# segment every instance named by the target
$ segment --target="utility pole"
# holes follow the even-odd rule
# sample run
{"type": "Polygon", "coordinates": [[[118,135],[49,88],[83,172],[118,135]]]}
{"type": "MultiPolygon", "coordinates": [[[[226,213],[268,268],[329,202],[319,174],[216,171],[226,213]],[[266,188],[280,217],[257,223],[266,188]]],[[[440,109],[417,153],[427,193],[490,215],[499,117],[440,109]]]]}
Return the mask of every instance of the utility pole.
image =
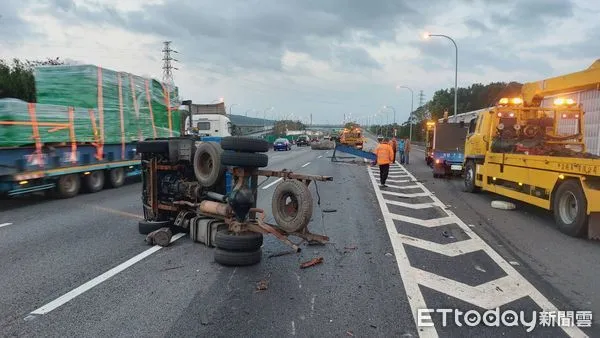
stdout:
{"type": "Polygon", "coordinates": [[[163,67],[162,65],[163,73],[163,82],[167,87],[169,92],[173,91],[174,83],[173,74],[173,70],[177,70],[179,69],[173,66],[172,62],[178,62],[178,60],[172,57],[170,53],[179,53],[175,50],[171,49],[170,45],[171,45],[172,41],[163,42],[164,46],[162,51],[163,53],[163,67]]]}
{"type": "Polygon", "coordinates": [[[313,122],[312,121],[312,112],[310,115],[310,126],[312,127],[313,122]]]}

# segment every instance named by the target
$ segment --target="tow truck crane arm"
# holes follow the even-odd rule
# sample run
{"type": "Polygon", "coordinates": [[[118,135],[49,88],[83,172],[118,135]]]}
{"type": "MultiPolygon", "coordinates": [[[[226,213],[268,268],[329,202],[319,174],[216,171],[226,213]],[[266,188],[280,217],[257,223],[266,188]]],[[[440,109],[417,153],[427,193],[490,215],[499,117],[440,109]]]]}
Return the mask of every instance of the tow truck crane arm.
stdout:
{"type": "Polygon", "coordinates": [[[582,71],[577,72],[562,76],[555,77],[535,82],[525,83],[521,89],[524,106],[539,107],[544,97],[567,92],[572,92],[595,88],[600,90],[600,59],[598,59],[588,68],[582,71]]]}

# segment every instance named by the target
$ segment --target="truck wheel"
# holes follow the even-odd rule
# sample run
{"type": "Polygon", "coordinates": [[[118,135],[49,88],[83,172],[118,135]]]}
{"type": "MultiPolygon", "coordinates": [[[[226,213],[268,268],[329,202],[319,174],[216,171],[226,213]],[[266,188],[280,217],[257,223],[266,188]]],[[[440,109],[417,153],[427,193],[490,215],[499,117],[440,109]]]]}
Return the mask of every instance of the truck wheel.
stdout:
{"type": "Polygon", "coordinates": [[[125,173],[123,167],[118,167],[120,168],[113,168],[106,171],[105,176],[105,180],[109,187],[112,188],[117,188],[123,185],[125,181],[125,173]]]}
{"type": "Polygon", "coordinates": [[[474,193],[480,191],[480,187],[475,186],[476,172],[476,165],[473,161],[469,161],[466,163],[465,170],[464,181],[465,191],[470,193],[474,193]]]}
{"type": "Polygon", "coordinates": [[[84,187],[87,192],[91,193],[95,193],[103,189],[105,181],[105,173],[101,170],[96,170],[84,176],[83,181],[84,187]]]}
{"type": "Polygon", "coordinates": [[[227,266],[247,266],[256,264],[260,262],[262,257],[262,250],[260,249],[252,251],[229,251],[217,248],[216,247],[214,254],[214,260],[218,263],[227,266]]]}
{"type": "Polygon", "coordinates": [[[173,224],[169,221],[150,221],[142,220],[144,221],[139,221],[138,226],[139,233],[145,235],[162,228],[165,227],[169,227],[173,224]]]}
{"type": "Polygon", "coordinates": [[[56,193],[57,198],[71,198],[75,196],[79,193],[81,186],[81,182],[79,174],[67,174],[69,175],[64,175],[59,178],[57,182],[56,193]]]}
{"type": "Polygon", "coordinates": [[[221,153],[217,147],[207,142],[203,142],[196,149],[193,161],[193,164],[195,176],[199,183],[204,187],[209,187],[215,185],[219,180],[222,174],[221,157],[221,153]]]}
{"type": "Polygon", "coordinates": [[[311,194],[307,186],[299,180],[287,180],[277,185],[272,198],[272,213],[278,227],[287,232],[297,232],[306,227],[309,223],[312,217],[313,207],[313,203],[311,194]]]}
{"type": "Polygon", "coordinates": [[[248,137],[224,137],[221,141],[221,147],[223,150],[227,150],[243,152],[267,152],[269,149],[269,143],[265,140],[248,137]]]}
{"type": "Polygon", "coordinates": [[[266,167],[268,164],[268,157],[266,154],[258,153],[245,153],[229,151],[224,151],[221,158],[221,165],[240,167],[252,167],[257,168],[266,167]]]}
{"type": "Polygon", "coordinates": [[[557,189],[553,198],[553,209],[554,217],[560,231],[570,236],[577,237],[581,237],[586,234],[588,221],[587,210],[587,201],[579,183],[574,180],[565,180],[557,189]]]}
{"type": "Polygon", "coordinates": [[[261,248],[263,241],[263,235],[259,233],[253,232],[245,232],[238,234],[236,234],[227,230],[222,230],[217,232],[215,239],[215,246],[218,248],[229,251],[254,251],[261,248]]]}

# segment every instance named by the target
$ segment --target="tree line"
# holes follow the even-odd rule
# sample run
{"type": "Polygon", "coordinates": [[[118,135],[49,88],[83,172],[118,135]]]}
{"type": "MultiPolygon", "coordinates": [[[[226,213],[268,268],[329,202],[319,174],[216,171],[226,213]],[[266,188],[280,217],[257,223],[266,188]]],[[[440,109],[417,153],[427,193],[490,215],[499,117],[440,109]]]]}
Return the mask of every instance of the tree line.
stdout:
{"type": "Polygon", "coordinates": [[[36,102],[36,97],[35,82],[33,72],[34,68],[38,66],[59,65],[65,64],[65,62],[59,58],[48,58],[45,60],[24,60],[14,59],[10,62],[0,59],[0,98],[15,98],[30,102],[36,102]]]}

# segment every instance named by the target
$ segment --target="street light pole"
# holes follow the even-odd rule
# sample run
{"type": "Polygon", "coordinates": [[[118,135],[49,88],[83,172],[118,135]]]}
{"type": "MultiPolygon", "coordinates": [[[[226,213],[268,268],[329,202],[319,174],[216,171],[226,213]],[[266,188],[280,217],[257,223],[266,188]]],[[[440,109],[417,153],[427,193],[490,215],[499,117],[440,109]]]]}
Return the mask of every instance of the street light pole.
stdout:
{"type": "Polygon", "coordinates": [[[439,37],[443,37],[448,39],[454,44],[455,50],[455,81],[454,92],[455,90],[454,97],[454,117],[456,121],[457,109],[457,83],[458,63],[458,48],[456,42],[450,37],[446,35],[438,34],[428,34],[427,36],[429,37],[434,36],[439,37]]]}
{"type": "Polygon", "coordinates": [[[231,105],[230,105],[229,110],[229,114],[231,117],[232,111],[232,107],[236,105],[239,105],[235,103],[231,105]]]}
{"type": "Polygon", "coordinates": [[[413,89],[406,86],[398,86],[398,88],[402,88],[407,89],[411,92],[411,108],[409,116],[409,140],[412,141],[412,127],[413,121],[414,101],[414,93],[413,89]]]}

